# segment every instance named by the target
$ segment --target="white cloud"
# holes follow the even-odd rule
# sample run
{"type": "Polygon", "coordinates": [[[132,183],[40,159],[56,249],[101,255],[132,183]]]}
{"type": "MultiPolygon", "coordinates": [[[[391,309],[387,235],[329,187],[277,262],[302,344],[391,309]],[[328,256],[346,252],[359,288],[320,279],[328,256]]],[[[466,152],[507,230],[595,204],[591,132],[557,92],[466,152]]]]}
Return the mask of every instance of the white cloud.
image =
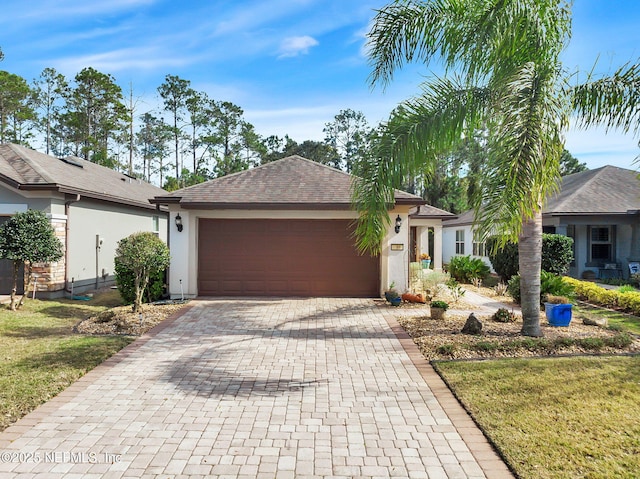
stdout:
{"type": "Polygon", "coordinates": [[[126,48],[97,54],[56,59],[51,61],[59,71],[66,72],[71,72],[76,73],[88,66],[90,66],[99,71],[103,71],[111,73],[129,69],[154,69],[162,67],[178,67],[186,64],[190,61],[186,57],[174,58],[154,48],[126,48]]]}
{"type": "Polygon", "coordinates": [[[280,54],[278,58],[294,57],[302,54],[307,54],[312,47],[319,45],[319,42],[310,36],[297,36],[285,38],[280,45],[280,54]]]}

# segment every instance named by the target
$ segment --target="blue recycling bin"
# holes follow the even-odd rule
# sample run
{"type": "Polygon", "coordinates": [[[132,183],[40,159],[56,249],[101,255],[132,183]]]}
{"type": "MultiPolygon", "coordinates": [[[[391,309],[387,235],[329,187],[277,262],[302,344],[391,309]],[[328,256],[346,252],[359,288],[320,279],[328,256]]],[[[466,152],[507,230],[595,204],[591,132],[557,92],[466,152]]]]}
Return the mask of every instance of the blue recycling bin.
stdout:
{"type": "Polygon", "coordinates": [[[572,304],[557,304],[545,303],[545,313],[548,321],[551,326],[558,327],[568,327],[571,321],[572,317],[572,304]]]}

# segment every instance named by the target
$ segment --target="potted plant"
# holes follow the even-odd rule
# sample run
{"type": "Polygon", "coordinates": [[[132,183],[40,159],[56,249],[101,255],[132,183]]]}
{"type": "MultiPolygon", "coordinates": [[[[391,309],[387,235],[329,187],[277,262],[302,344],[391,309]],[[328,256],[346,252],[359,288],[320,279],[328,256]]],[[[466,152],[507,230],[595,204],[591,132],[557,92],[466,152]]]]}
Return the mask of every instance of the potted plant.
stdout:
{"type": "Polygon", "coordinates": [[[546,316],[550,325],[556,327],[568,327],[572,318],[572,305],[567,297],[563,296],[547,295],[546,300],[544,303],[546,316]]]}
{"type": "Polygon", "coordinates": [[[420,258],[422,263],[422,267],[423,269],[427,269],[430,267],[431,259],[428,253],[422,253],[420,256],[420,258]]]}
{"type": "Polygon", "coordinates": [[[444,319],[446,312],[449,306],[447,302],[439,300],[435,300],[430,303],[431,315],[431,319],[444,319]]]}
{"type": "Polygon", "coordinates": [[[399,306],[402,300],[400,295],[395,288],[395,282],[392,282],[389,287],[384,293],[385,298],[391,305],[395,306],[399,306]]]}

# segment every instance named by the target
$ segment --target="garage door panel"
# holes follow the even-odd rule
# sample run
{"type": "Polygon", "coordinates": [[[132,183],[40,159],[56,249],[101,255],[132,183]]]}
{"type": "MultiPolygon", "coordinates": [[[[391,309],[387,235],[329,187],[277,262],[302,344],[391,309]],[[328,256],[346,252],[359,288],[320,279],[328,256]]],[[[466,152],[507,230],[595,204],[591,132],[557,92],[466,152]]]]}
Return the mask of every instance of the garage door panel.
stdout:
{"type": "Polygon", "coordinates": [[[379,285],[379,259],[358,256],[351,237],[351,222],[344,220],[234,220],[200,219],[199,224],[198,286],[200,295],[338,296],[377,296],[379,285]]]}

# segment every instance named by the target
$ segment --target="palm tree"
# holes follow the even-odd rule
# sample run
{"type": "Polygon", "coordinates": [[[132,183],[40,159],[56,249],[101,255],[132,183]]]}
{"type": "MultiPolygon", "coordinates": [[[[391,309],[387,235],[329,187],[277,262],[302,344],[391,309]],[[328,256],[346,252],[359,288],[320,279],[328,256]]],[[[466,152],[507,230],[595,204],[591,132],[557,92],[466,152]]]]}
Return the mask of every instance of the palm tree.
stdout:
{"type": "Polygon", "coordinates": [[[393,202],[393,188],[399,187],[404,179],[420,171],[432,169],[438,155],[448,152],[464,139],[480,131],[484,132],[488,158],[483,170],[478,202],[475,206],[477,226],[482,234],[499,233],[502,244],[510,240],[518,240],[523,322],[522,335],[541,336],[539,303],[542,235],[542,209],[545,198],[557,188],[564,137],[572,112],[580,113],[583,127],[603,122],[609,126],[629,129],[638,120],[640,91],[638,65],[625,66],[611,78],[592,81],[580,86],[570,86],[571,76],[562,66],[559,56],[569,42],[571,31],[571,2],[567,0],[399,0],[377,11],[369,36],[372,85],[391,82],[395,71],[407,62],[441,60],[446,74],[426,81],[419,96],[404,102],[392,113],[375,154],[355,172],[361,179],[354,186],[354,204],[361,214],[356,233],[361,251],[377,253],[389,222],[388,208],[393,202]]]}

